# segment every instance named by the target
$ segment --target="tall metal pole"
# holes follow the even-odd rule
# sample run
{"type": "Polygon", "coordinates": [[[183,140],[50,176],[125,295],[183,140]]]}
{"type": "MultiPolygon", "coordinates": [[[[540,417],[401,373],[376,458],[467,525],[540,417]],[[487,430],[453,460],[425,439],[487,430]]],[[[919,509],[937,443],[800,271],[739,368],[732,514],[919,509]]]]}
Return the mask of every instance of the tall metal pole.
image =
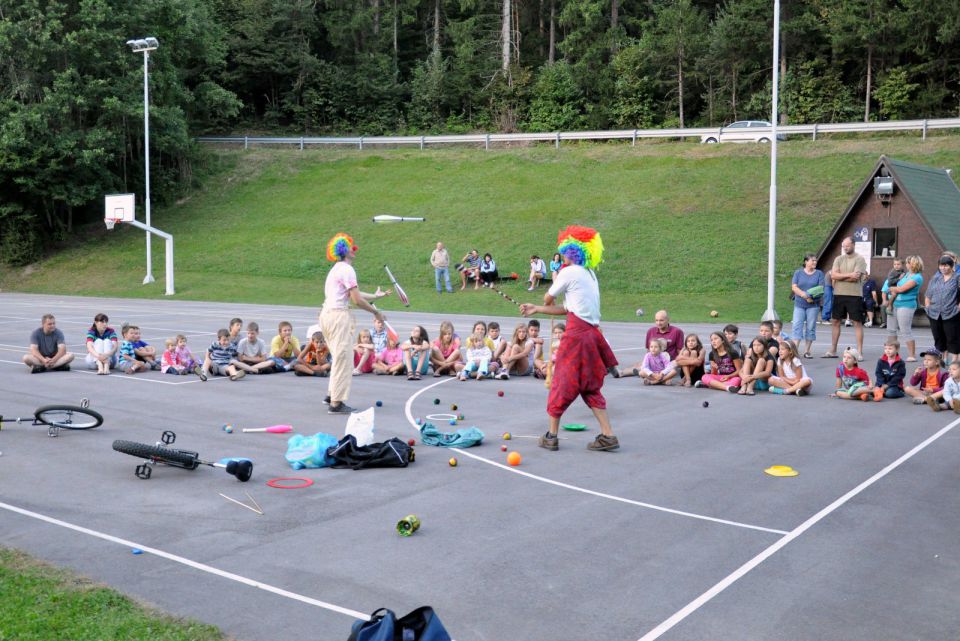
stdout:
{"type": "MultiPolygon", "coordinates": [[[[145,141],[144,145],[145,153],[145,206],[146,226],[151,227],[150,172],[149,133],[149,111],[148,68],[149,50],[144,50],[144,123],[145,141]]],[[[152,271],[151,234],[149,229],[146,233],[146,275],[142,284],[149,284],[155,281],[152,271]]]]}
{"type": "Polygon", "coordinates": [[[767,307],[761,320],[774,320],[779,318],[774,307],[776,244],[777,194],[777,132],[778,110],[779,60],[779,28],[780,6],[779,0],[774,0],[773,43],[773,61],[772,104],[771,159],[769,201],[768,263],[767,286],[767,307]]]}

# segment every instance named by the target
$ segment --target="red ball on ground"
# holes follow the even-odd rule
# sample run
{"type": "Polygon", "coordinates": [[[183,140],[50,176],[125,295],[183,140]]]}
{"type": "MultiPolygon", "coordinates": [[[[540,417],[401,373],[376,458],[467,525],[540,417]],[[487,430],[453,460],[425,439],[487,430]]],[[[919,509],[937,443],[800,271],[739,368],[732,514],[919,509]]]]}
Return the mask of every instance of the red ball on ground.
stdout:
{"type": "Polygon", "coordinates": [[[501,390],[500,389],[497,393],[497,394],[499,397],[503,397],[504,396],[504,392],[501,390]]]}
{"type": "Polygon", "coordinates": [[[415,446],[416,442],[415,439],[412,438],[408,440],[408,445],[412,447],[415,446]]]}
{"type": "Polygon", "coordinates": [[[501,451],[506,452],[508,448],[507,447],[506,445],[501,445],[501,451]]]}

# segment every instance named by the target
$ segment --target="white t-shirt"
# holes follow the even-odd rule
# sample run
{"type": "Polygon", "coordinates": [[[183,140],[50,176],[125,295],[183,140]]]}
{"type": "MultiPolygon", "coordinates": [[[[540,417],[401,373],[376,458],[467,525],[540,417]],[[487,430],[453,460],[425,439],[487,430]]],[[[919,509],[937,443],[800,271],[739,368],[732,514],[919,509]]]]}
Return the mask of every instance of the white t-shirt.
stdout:
{"type": "Polygon", "coordinates": [[[237,348],[238,354],[242,356],[254,357],[263,356],[269,356],[266,343],[258,337],[253,343],[246,337],[239,341],[237,348]]]}
{"type": "Polygon", "coordinates": [[[349,309],[349,290],[358,286],[356,272],[348,262],[338,261],[331,269],[327,276],[325,283],[325,300],[323,305],[324,309],[349,309]]]}
{"type": "Polygon", "coordinates": [[[579,265],[568,265],[561,270],[547,292],[556,299],[562,293],[564,296],[563,307],[586,322],[596,326],[600,323],[600,310],[599,287],[595,275],[590,271],[579,265]]]}
{"type": "Polygon", "coordinates": [[[800,378],[809,378],[806,372],[802,362],[799,358],[795,358],[791,361],[781,360],[784,376],[793,379],[799,374],[800,378]]]}

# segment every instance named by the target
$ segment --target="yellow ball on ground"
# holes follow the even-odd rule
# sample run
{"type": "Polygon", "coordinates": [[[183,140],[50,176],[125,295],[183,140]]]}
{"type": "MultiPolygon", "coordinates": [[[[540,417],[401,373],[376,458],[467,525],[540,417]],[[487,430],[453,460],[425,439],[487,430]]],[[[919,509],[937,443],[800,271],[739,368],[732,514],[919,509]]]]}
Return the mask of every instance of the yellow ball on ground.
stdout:
{"type": "Polygon", "coordinates": [[[717,310],[713,310],[710,312],[710,316],[714,318],[718,317],[719,316],[719,312],[717,310]]]}
{"type": "Polygon", "coordinates": [[[456,467],[458,463],[457,459],[455,457],[451,457],[448,462],[451,467],[456,467]]]}
{"type": "Polygon", "coordinates": [[[502,437],[504,441],[505,440],[511,440],[511,435],[509,432],[505,432],[502,437]]]}

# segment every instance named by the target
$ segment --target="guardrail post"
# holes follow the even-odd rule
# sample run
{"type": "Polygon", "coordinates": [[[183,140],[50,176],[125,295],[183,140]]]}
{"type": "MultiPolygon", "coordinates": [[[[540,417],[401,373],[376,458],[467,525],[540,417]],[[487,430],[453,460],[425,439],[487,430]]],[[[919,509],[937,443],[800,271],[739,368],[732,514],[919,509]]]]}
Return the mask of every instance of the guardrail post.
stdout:
{"type": "Polygon", "coordinates": [[[362,135],[359,139],[358,143],[359,149],[361,152],[363,149],[363,137],[362,135]]]}
{"type": "Polygon", "coordinates": [[[922,136],[922,140],[924,141],[926,140],[928,123],[927,119],[923,119],[922,136]]]}
{"type": "Polygon", "coordinates": [[[299,147],[302,152],[304,148],[304,141],[303,137],[300,137],[300,140],[299,147]]]}
{"type": "Polygon", "coordinates": [[[555,142],[556,149],[559,149],[560,145],[560,132],[556,132],[556,144],[555,142]]]}
{"type": "Polygon", "coordinates": [[[638,130],[636,129],[633,130],[632,141],[631,146],[635,146],[637,138],[638,130]]]}
{"type": "Polygon", "coordinates": [[[244,150],[248,150],[248,137],[246,136],[244,136],[244,150]]]}
{"type": "Polygon", "coordinates": [[[490,135],[488,132],[485,136],[485,150],[489,151],[490,139],[490,135]]]}
{"type": "Polygon", "coordinates": [[[425,138],[426,137],[422,136],[420,138],[420,150],[423,150],[424,148],[424,144],[425,138]]]}
{"type": "Polygon", "coordinates": [[[815,123],[813,127],[812,140],[816,142],[817,137],[817,133],[818,125],[815,123]]]}

